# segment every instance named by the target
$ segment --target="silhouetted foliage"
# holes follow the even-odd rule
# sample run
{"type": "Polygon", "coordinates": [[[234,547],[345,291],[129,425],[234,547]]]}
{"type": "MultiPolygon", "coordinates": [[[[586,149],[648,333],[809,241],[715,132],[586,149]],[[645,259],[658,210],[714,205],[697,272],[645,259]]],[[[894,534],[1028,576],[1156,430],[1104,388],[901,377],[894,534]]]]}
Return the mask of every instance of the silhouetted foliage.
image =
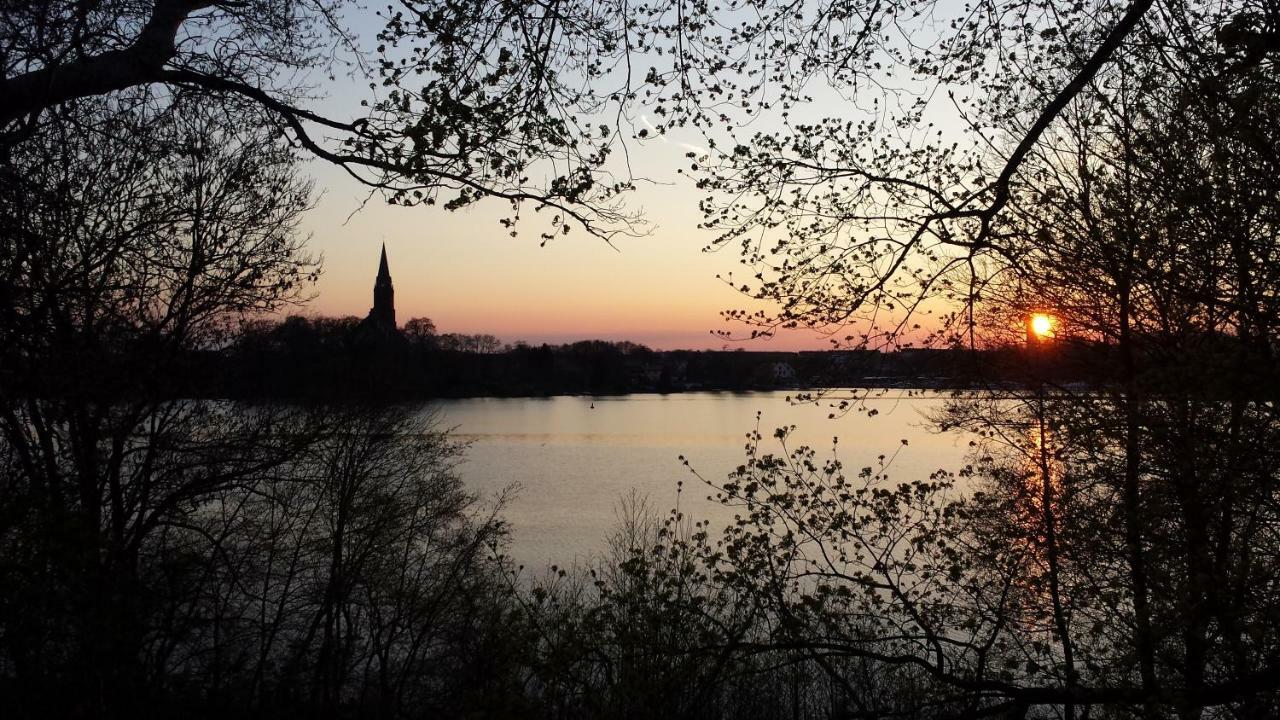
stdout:
{"type": "MultiPolygon", "coordinates": [[[[290,149],[272,134],[238,124],[196,97],[155,105],[139,94],[136,104],[86,100],[67,107],[7,155],[0,191],[5,301],[0,404],[0,704],[17,717],[222,716],[228,714],[399,714],[407,707],[457,714],[487,703],[486,685],[505,681],[481,650],[504,614],[500,576],[488,559],[505,541],[502,521],[463,490],[452,468],[460,451],[424,414],[391,408],[307,408],[183,399],[198,382],[188,375],[245,319],[295,302],[317,270],[295,236],[297,217],[308,205],[309,186],[297,178],[290,149]]],[[[324,338],[307,323],[284,323],[281,329],[294,346],[324,338]]]]}
{"type": "MultiPolygon", "coordinates": [[[[742,510],[718,541],[698,551],[706,574],[756,597],[778,633],[766,637],[760,650],[798,650],[849,691],[840,711],[871,716],[1268,717],[1277,713],[1275,553],[1275,404],[1276,82],[1267,50],[1243,53],[1227,29],[1271,27],[1245,11],[1180,7],[1136,25],[1131,42],[1060,114],[1006,182],[1003,213],[982,219],[994,254],[985,261],[964,253],[960,272],[971,273],[960,330],[975,343],[1021,340],[1026,313],[1047,310],[1060,318],[1055,337],[1018,354],[1026,380],[998,394],[960,395],[938,422],[974,433],[973,463],[959,472],[940,471],[929,478],[891,478],[893,453],[855,472],[841,453],[786,447],[789,429],[778,430],[783,452],[765,454],[756,435],[747,462],[725,481],[712,481],[720,500],[742,510]],[[1064,387],[1052,370],[1068,353],[1095,364],[1086,388],[1064,387]],[[908,693],[877,697],[890,675],[911,687],[908,693]],[[870,668],[875,682],[860,683],[844,664],[870,668]]],[[[914,301],[941,276],[928,274],[898,295],[866,283],[856,268],[826,266],[805,235],[771,291],[786,299],[783,322],[841,323],[852,308],[914,301]],[[807,283],[818,289],[798,300],[789,294],[807,283]]],[[[781,203],[774,207],[791,222],[808,223],[813,217],[781,203]]],[[[870,249],[859,267],[875,269],[885,257],[870,249]]],[[[815,194],[818,203],[845,203],[845,194],[815,194]]],[[[851,245],[832,242],[829,257],[845,257],[851,245]]]]}
{"type": "Polygon", "coordinates": [[[606,79],[631,49],[615,35],[623,17],[607,6],[566,2],[553,11],[527,3],[406,1],[387,11],[376,37],[360,37],[345,15],[366,10],[360,4],[343,0],[117,0],[87,3],[71,0],[6,3],[0,31],[0,93],[8,99],[0,113],[0,142],[19,142],[42,123],[42,113],[63,103],[146,87],[157,88],[161,95],[194,91],[230,106],[246,123],[284,135],[313,156],[341,167],[395,203],[463,207],[488,196],[512,204],[509,228],[525,204],[554,211],[542,241],[567,232],[574,224],[602,237],[631,231],[635,218],[620,211],[614,198],[631,187],[629,177],[616,178],[606,164],[623,128],[598,122],[628,99],[627,81],[606,79]],[[361,117],[332,117],[312,107],[311,74],[333,78],[346,74],[369,91],[361,117]]]}

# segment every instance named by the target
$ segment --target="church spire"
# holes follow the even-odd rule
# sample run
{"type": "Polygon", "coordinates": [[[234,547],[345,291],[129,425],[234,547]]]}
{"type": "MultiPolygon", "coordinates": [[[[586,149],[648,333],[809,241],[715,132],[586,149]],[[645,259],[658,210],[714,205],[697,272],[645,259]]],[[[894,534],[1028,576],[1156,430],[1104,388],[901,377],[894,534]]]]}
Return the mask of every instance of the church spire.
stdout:
{"type": "Polygon", "coordinates": [[[369,316],[370,320],[381,327],[394,330],[396,326],[394,303],[394,291],[384,242],[382,248],[379,268],[374,287],[373,307],[370,311],[369,316]]]}
{"type": "Polygon", "coordinates": [[[390,276],[386,251],[385,242],[382,245],[380,264],[377,279],[381,280],[385,278],[389,283],[390,279],[390,276]]]}

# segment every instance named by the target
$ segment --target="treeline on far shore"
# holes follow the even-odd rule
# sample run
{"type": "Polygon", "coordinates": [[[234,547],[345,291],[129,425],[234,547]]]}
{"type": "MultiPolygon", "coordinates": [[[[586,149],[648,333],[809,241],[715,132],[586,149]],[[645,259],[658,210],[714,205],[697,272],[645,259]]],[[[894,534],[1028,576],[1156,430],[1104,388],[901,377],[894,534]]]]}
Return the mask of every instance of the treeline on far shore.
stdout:
{"type": "Polygon", "coordinates": [[[129,395],[140,393],[188,397],[303,399],[326,400],[375,396],[402,399],[440,397],[521,396],[771,390],[834,387],[988,388],[1033,382],[1093,383],[1106,381],[1080,369],[1099,367],[1098,358],[1107,348],[1092,344],[1064,344],[1049,351],[1012,347],[978,350],[958,348],[909,348],[893,350],[768,351],[749,348],[659,351],[634,342],[590,340],[558,345],[504,344],[492,335],[439,334],[428,319],[409,320],[398,333],[389,333],[354,318],[290,318],[249,322],[227,333],[221,347],[187,350],[175,363],[145,375],[147,388],[127,388],[130,381],[112,382],[110,377],[137,378],[139,358],[147,356],[146,349],[113,345],[96,353],[80,346],[63,355],[81,366],[90,356],[95,369],[93,388],[75,388],[78,374],[53,362],[25,369],[23,384],[36,394],[88,391],[92,394],[129,395]]]}

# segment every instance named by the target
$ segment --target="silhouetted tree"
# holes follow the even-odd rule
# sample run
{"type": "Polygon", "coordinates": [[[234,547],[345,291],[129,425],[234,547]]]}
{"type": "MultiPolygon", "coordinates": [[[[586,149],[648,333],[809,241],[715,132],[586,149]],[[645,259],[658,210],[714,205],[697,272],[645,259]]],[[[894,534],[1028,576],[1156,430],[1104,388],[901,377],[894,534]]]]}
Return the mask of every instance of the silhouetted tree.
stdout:
{"type": "Polygon", "coordinates": [[[144,97],[140,105],[90,100],[60,109],[56,119],[7,155],[0,183],[0,255],[8,304],[1,322],[0,426],[7,459],[5,509],[5,603],[6,671],[18,711],[36,713],[46,699],[54,713],[117,715],[145,700],[146,660],[143,651],[150,629],[149,542],[207,497],[291,457],[315,430],[305,423],[282,435],[271,432],[279,420],[277,412],[232,412],[225,407],[175,400],[185,351],[224,342],[226,332],[239,317],[275,309],[298,298],[317,267],[301,250],[294,226],[308,204],[309,186],[295,176],[292,152],[267,132],[244,127],[198,103],[180,103],[153,115],[144,97]],[[93,136],[78,131],[85,124],[97,129],[93,136]]]}
{"type": "Polygon", "coordinates": [[[388,10],[376,38],[362,37],[351,29],[350,13],[366,11],[360,4],[343,0],[116,0],[86,3],[70,0],[6,3],[0,37],[2,67],[0,129],[7,144],[19,140],[41,123],[42,113],[64,102],[145,87],[160,88],[159,95],[197,91],[235,107],[244,122],[284,134],[310,154],[337,165],[399,204],[440,203],[454,209],[488,196],[512,203],[514,220],[522,203],[555,210],[543,240],[567,232],[575,223],[604,238],[629,228],[632,222],[612,201],[630,186],[628,178],[614,179],[605,164],[622,128],[600,123],[629,96],[628,81],[609,77],[632,49],[618,34],[627,26],[615,7],[578,3],[546,6],[484,0],[463,3],[407,0],[388,10]],[[298,79],[312,74],[336,77],[345,72],[369,88],[365,115],[353,118],[333,117],[311,107],[309,90],[298,79]],[[530,172],[535,165],[556,170],[530,172]]]}
{"type": "Polygon", "coordinates": [[[773,632],[774,619],[764,612],[759,591],[742,592],[705,561],[714,552],[708,529],[675,511],[663,519],[654,513],[643,498],[633,493],[620,501],[618,530],[609,538],[607,550],[590,565],[572,570],[552,567],[547,574],[534,577],[531,588],[521,596],[520,628],[528,635],[524,644],[532,693],[547,714],[560,717],[760,718],[826,716],[845,691],[821,681],[822,670],[802,653],[762,647],[773,632]]]}
{"type": "MultiPolygon", "coordinates": [[[[281,406],[184,399],[193,353],[225,346],[241,321],[294,303],[318,270],[296,239],[296,218],[306,207],[310,187],[295,176],[292,152],[277,136],[238,123],[196,96],[161,106],[85,100],[59,109],[58,120],[12,149],[0,193],[6,287],[13,304],[3,323],[3,382],[0,386],[0,609],[0,703],[18,717],[220,716],[246,713],[398,716],[407,712],[483,713],[515,672],[483,654],[504,624],[506,594],[494,556],[506,541],[500,499],[482,506],[451,471],[462,449],[436,430],[432,416],[396,408],[281,406]],[[91,138],[71,130],[86,126],[110,132],[91,138]]],[[[292,317],[280,323],[242,322],[250,341],[320,355],[355,333],[356,322],[292,317]]]]}
{"type": "Polygon", "coordinates": [[[702,55],[696,41],[689,55],[718,58],[748,74],[743,84],[717,83],[706,91],[769,116],[770,108],[783,121],[776,126],[732,133],[692,159],[700,185],[709,191],[703,204],[705,223],[721,232],[711,246],[740,248],[744,272],[725,281],[750,296],[776,304],[777,308],[727,313],[761,333],[802,325],[829,333],[838,344],[849,346],[973,342],[973,314],[993,277],[1018,265],[1022,242],[1003,222],[1020,187],[1037,185],[1036,156],[1054,152],[1068,114],[1079,111],[1078,100],[1095,108],[1124,103],[1136,93],[1152,97],[1201,92],[1225,102],[1222,92],[1246,76],[1274,74],[1280,30],[1273,2],[1186,3],[1151,0],[1073,4],[1045,1],[1011,3],[995,0],[952,6],[939,3],[852,2],[749,4],[770,9],[723,34],[712,24],[705,29],[709,44],[723,52],[702,55]],[[1126,64],[1154,61],[1155,47],[1169,55],[1171,65],[1148,77],[1129,72],[1127,85],[1116,82],[1126,64]],[[745,51],[754,42],[773,43],[762,59],[745,51]],[[827,84],[820,92],[804,81],[816,74],[827,84]]]}
{"type": "Polygon", "coordinates": [[[403,333],[410,343],[420,347],[427,348],[434,346],[436,334],[436,326],[429,318],[422,317],[409,319],[402,328],[403,333]]]}
{"type": "Polygon", "coordinates": [[[462,449],[436,429],[434,417],[395,408],[329,408],[321,413],[338,431],[316,439],[287,465],[206,498],[191,526],[174,528],[163,538],[164,545],[189,551],[199,570],[174,577],[189,584],[174,588],[180,623],[157,634],[166,644],[154,682],[175,687],[178,701],[214,697],[219,712],[390,717],[429,710],[451,714],[467,710],[484,688],[469,683],[502,682],[502,676],[462,681],[465,668],[492,660],[474,656],[473,643],[502,627],[490,614],[502,614],[506,595],[491,557],[505,542],[505,526],[496,516],[502,501],[487,507],[465,491],[453,470],[462,449]]]}
{"type": "MultiPolygon", "coordinates": [[[[957,399],[938,421],[974,433],[973,462],[959,472],[897,480],[890,455],[855,471],[842,454],[787,447],[788,428],[777,431],[783,452],[766,454],[757,435],[744,465],[717,486],[720,500],[740,510],[734,523],[703,557],[712,574],[757,598],[780,632],[763,640],[759,650],[797,648],[850,691],[842,701],[852,714],[938,716],[1264,717],[1277,713],[1275,552],[1276,462],[1275,369],[1276,140],[1277,86],[1264,49],[1246,55],[1231,27],[1255,33],[1264,21],[1238,8],[1224,11],[1180,7],[1168,16],[1138,24],[1128,45],[1028,152],[989,231],[1003,257],[965,265],[981,282],[981,293],[951,296],[968,304],[961,328],[974,342],[1007,342],[1021,333],[1025,314],[1038,308],[1059,314],[1057,338],[1022,353],[1024,385],[957,399]],[[1097,384],[1085,390],[1058,387],[1043,371],[1054,355],[1094,343],[1097,384]],[[877,695],[893,678],[913,688],[908,695],[877,695]],[[871,669],[870,683],[849,676],[849,662],[871,669]]],[[[815,317],[843,321],[842,310],[812,306],[815,317]]],[[[899,298],[918,296],[932,276],[899,298]]]]}

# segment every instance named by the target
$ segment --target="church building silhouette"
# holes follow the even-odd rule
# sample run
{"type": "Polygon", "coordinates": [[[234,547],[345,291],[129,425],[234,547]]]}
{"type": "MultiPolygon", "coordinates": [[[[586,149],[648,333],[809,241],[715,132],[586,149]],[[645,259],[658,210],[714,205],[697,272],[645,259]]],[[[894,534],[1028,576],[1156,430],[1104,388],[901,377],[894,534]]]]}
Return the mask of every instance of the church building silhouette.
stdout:
{"type": "Polygon", "coordinates": [[[373,306],[366,317],[361,323],[361,328],[366,331],[381,336],[400,336],[396,322],[394,302],[394,289],[390,272],[386,250],[384,242],[382,248],[380,262],[373,290],[373,306]]]}

